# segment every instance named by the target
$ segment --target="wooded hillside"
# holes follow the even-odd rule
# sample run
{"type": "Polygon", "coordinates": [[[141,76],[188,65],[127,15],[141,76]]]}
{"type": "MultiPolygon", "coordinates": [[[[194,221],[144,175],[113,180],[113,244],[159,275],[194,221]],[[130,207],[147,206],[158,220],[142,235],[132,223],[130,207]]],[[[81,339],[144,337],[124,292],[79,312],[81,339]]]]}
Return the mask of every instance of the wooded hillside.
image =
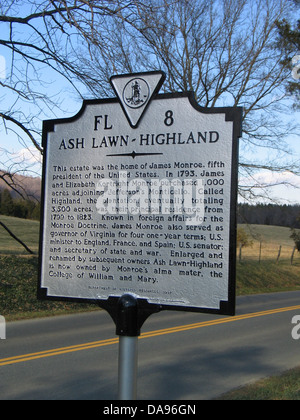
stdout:
{"type": "Polygon", "coordinates": [[[250,205],[248,204],[238,204],[238,223],[243,224],[243,223],[254,224],[266,225],[283,226],[293,228],[300,228],[300,205],[287,205],[265,204],[250,205]]]}
{"type": "Polygon", "coordinates": [[[40,214],[41,181],[41,178],[37,177],[30,177],[18,175],[12,175],[3,171],[0,171],[0,214],[3,215],[29,219],[39,220],[40,214]]]}
{"type": "Polygon", "coordinates": [[[20,197],[34,199],[39,201],[41,196],[41,177],[32,177],[19,175],[15,174],[13,175],[0,169],[0,192],[6,189],[11,193],[11,198],[22,198],[20,197]]]}

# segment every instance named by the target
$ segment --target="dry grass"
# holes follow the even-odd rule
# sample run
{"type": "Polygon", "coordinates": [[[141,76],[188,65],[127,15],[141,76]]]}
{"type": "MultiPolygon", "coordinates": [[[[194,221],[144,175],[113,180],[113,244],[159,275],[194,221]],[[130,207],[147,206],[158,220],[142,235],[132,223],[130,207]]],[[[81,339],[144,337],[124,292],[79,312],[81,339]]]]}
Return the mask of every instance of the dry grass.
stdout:
{"type": "MultiPolygon", "coordinates": [[[[242,261],[248,260],[255,261],[271,260],[275,262],[282,260],[287,260],[291,261],[292,256],[294,247],[292,246],[282,245],[278,243],[268,242],[269,243],[263,242],[262,243],[255,241],[251,247],[242,248],[241,255],[242,261]]],[[[293,263],[300,263],[300,253],[296,251],[294,252],[293,263]]],[[[237,249],[237,258],[240,259],[240,251],[241,250],[237,249]]]]}
{"type": "MultiPolygon", "coordinates": [[[[241,261],[273,261],[275,262],[284,260],[285,262],[290,261],[293,253],[294,245],[295,245],[293,241],[290,237],[291,233],[290,229],[285,227],[258,225],[241,225],[251,237],[253,244],[248,247],[243,247],[241,251],[241,261]]],[[[293,263],[296,264],[300,263],[300,252],[294,252],[293,263]]],[[[237,249],[237,257],[240,261],[240,249],[237,249]]]]}

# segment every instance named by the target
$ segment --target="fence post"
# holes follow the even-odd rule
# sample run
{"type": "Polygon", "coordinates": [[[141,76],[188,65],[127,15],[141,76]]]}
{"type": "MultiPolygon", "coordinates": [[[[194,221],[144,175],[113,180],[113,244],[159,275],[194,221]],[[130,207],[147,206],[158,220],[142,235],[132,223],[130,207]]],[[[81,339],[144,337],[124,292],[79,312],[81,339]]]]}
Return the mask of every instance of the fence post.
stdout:
{"type": "Polygon", "coordinates": [[[282,246],[280,245],[277,258],[276,263],[278,263],[281,253],[281,250],[282,246]]]}
{"type": "Polygon", "coordinates": [[[240,243],[239,250],[239,262],[241,262],[242,258],[242,243],[240,243]]]}
{"type": "Polygon", "coordinates": [[[261,262],[261,258],[262,248],[262,241],[260,241],[259,254],[259,264],[261,262]]]}
{"type": "Polygon", "coordinates": [[[296,246],[294,246],[291,257],[291,266],[293,264],[293,260],[295,251],[296,250],[296,246]]]}

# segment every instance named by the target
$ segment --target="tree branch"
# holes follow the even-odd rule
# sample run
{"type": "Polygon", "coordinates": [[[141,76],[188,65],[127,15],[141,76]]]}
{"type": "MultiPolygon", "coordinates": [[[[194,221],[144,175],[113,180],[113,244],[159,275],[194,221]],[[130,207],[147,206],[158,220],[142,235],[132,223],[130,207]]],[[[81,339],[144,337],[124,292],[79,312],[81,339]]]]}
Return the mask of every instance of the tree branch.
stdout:
{"type": "Polygon", "coordinates": [[[0,117],[7,121],[13,122],[16,125],[23,130],[30,139],[33,144],[42,155],[43,151],[42,149],[36,141],[30,131],[20,122],[14,118],[5,114],[4,115],[1,111],[0,113],[0,117]]]}
{"type": "Polygon", "coordinates": [[[36,254],[24,243],[24,242],[14,235],[14,234],[4,223],[0,221],[0,226],[1,226],[8,232],[11,237],[23,246],[26,250],[26,251],[32,255],[36,254]]]}

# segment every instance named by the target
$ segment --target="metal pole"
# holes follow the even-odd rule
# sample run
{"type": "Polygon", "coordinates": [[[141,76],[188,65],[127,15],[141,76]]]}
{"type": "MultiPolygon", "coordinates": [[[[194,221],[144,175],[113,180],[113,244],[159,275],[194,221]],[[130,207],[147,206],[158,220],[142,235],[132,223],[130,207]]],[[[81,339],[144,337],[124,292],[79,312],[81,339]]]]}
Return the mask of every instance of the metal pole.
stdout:
{"type": "Polygon", "coordinates": [[[118,302],[117,311],[116,333],[119,335],[119,366],[118,373],[119,377],[118,388],[119,400],[135,400],[137,392],[137,349],[138,337],[140,334],[140,329],[138,325],[138,301],[134,296],[127,294],[121,297],[118,302]]]}
{"type": "Polygon", "coordinates": [[[137,369],[138,337],[119,336],[119,341],[119,373],[118,371],[119,379],[118,388],[119,400],[135,400],[137,395],[137,369]]]}

